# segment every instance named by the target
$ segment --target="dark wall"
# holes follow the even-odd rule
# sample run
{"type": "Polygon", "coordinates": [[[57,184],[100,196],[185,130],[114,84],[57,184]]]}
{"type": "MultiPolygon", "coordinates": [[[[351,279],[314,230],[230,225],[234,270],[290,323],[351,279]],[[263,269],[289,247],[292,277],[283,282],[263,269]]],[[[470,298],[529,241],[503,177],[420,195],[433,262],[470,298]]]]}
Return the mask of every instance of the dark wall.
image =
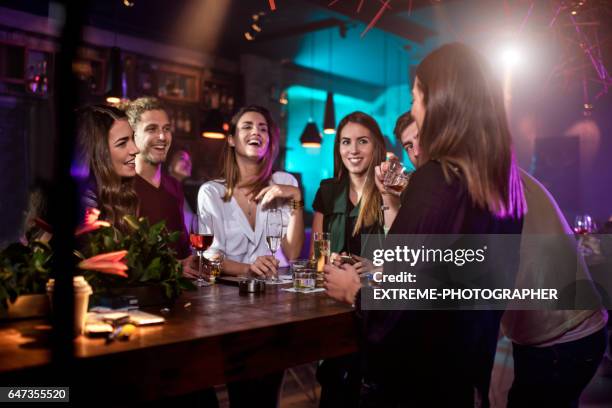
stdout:
{"type": "Polygon", "coordinates": [[[593,99],[593,110],[588,117],[584,115],[582,85],[579,81],[570,82],[567,86],[553,83],[546,87],[532,82],[524,82],[512,99],[510,119],[517,155],[520,165],[538,178],[553,194],[571,224],[577,214],[586,213],[601,221],[612,215],[612,94],[604,95],[597,101],[593,99]]]}
{"type": "Polygon", "coordinates": [[[4,243],[18,239],[21,230],[23,215],[26,206],[29,174],[29,163],[28,140],[26,129],[26,111],[22,102],[15,97],[0,96],[0,247],[4,243]]]}

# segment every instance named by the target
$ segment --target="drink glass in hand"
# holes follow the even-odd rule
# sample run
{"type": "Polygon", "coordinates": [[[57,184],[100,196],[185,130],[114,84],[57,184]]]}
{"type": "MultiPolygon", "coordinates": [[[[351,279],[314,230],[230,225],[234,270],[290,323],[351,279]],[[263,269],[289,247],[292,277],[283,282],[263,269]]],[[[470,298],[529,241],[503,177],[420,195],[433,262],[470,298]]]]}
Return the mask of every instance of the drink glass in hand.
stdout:
{"type": "Polygon", "coordinates": [[[587,235],[593,233],[595,230],[595,224],[593,221],[591,216],[587,214],[576,216],[574,226],[574,232],[579,236],[578,241],[578,248],[580,253],[584,256],[588,256],[593,254],[593,251],[589,247],[585,245],[586,239],[588,239],[587,235]]]}
{"type": "Polygon", "coordinates": [[[579,235],[585,235],[594,231],[594,224],[590,215],[586,214],[584,215],[580,215],[576,216],[574,226],[574,232],[579,235]]]}
{"type": "Polygon", "coordinates": [[[408,183],[409,177],[408,173],[401,162],[395,158],[393,158],[387,162],[388,166],[383,180],[383,184],[387,189],[392,190],[399,193],[404,190],[408,183]]]}
{"type": "Polygon", "coordinates": [[[214,238],[213,227],[213,221],[212,216],[206,214],[199,217],[197,216],[192,218],[190,233],[190,243],[193,249],[195,250],[198,257],[198,277],[194,284],[200,287],[210,285],[204,278],[203,273],[203,266],[202,264],[203,252],[209,248],[212,243],[214,238]]]}
{"type": "MultiPolygon", "coordinates": [[[[266,228],[266,241],[273,257],[281,245],[283,229],[283,219],[281,210],[276,208],[272,208],[267,211],[266,228]]],[[[278,268],[276,274],[269,278],[269,282],[280,282],[278,275],[278,268]]]]}

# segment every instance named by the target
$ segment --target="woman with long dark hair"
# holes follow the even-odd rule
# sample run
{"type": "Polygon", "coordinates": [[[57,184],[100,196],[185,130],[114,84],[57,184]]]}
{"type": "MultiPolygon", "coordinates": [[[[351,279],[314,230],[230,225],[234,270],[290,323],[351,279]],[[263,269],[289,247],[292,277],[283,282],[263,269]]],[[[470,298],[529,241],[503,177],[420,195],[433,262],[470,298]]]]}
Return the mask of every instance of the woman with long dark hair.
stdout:
{"type": "MultiPolygon", "coordinates": [[[[413,91],[413,112],[419,131],[420,152],[417,167],[406,189],[401,206],[389,232],[393,237],[403,233],[406,240],[421,233],[450,240],[454,235],[469,236],[488,234],[519,234],[526,209],[518,170],[514,162],[501,88],[483,57],[467,46],[456,43],[443,46],[429,54],[418,66],[413,91]]],[[[362,390],[362,406],[474,406],[475,399],[480,399],[487,406],[490,377],[502,310],[457,311],[361,310],[362,302],[359,279],[350,266],[326,266],[326,282],[329,296],[354,304],[360,313],[365,347],[365,386],[362,390]]],[[[507,270],[515,272],[518,265],[518,246],[506,248],[508,255],[517,264],[505,265],[507,270]]],[[[386,192],[378,180],[384,203],[398,198],[386,192]]],[[[482,267],[489,277],[499,272],[485,262],[482,267]]],[[[434,272],[447,273],[451,265],[440,264],[434,272]]],[[[452,245],[462,244],[453,240],[452,245]]]]}
{"type": "MultiPolygon", "coordinates": [[[[370,264],[361,257],[362,234],[383,234],[383,220],[381,212],[382,199],[375,182],[375,168],[385,160],[386,154],[385,142],[381,131],[375,119],[365,113],[356,111],[346,116],[339,123],[334,144],[334,178],[322,180],[313,203],[314,215],[311,233],[322,232],[330,233],[331,253],[349,254],[356,261],[354,265],[357,272],[364,272],[370,264]]],[[[317,371],[317,377],[322,386],[320,407],[357,407],[361,382],[360,362],[358,353],[345,356],[323,360],[317,371]]],[[[313,252],[314,238],[311,242],[311,256],[313,252]]]]}
{"type": "Polygon", "coordinates": [[[334,146],[334,177],[322,181],[315,197],[313,205],[314,212],[312,232],[331,232],[331,251],[337,253],[345,252],[358,256],[361,251],[361,234],[382,232],[382,221],[381,211],[382,199],[375,182],[375,167],[385,160],[386,154],[385,142],[379,126],[372,117],[362,112],[353,112],[342,119],[337,128],[334,146]]]}
{"type": "Polygon", "coordinates": [[[136,215],[138,206],[138,199],[133,187],[133,178],[136,174],[135,165],[135,158],[139,151],[134,142],[134,133],[128,122],[127,115],[121,110],[107,105],[90,105],[79,109],[77,121],[77,134],[79,158],[79,163],[84,173],[88,173],[87,183],[82,200],[84,206],[99,209],[101,218],[110,222],[121,231],[127,231],[128,226],[122,217],[125,215],[136,215]]]}

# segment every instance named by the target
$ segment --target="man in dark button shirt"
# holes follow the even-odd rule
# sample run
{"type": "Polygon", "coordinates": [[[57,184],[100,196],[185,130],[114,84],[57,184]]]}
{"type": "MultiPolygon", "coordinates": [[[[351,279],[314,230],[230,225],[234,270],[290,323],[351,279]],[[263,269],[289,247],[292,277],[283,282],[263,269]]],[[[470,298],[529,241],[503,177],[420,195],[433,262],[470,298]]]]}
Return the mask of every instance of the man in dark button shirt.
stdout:
{"type": "Polygon", "coordinates": [[[196,276],[196,271],[191,267],[192,259],[187,232],[183,220],[184,197],[180,183],[162,172],[162,164],[165,160],[172,141],[172,131],[168,115],[161,103],[156,98],[139,98],[129,104],[126,110],[130,123],[135,133],[135,141],[141,152],[136,157],[136,174],[134,186],[139,198],[139,215],[147,218],[152,225],[164,220],[169,231],[181,231],[179,239],[173,246],[179,259],[182,259],[183,269],[187,276],[196,276]]]}

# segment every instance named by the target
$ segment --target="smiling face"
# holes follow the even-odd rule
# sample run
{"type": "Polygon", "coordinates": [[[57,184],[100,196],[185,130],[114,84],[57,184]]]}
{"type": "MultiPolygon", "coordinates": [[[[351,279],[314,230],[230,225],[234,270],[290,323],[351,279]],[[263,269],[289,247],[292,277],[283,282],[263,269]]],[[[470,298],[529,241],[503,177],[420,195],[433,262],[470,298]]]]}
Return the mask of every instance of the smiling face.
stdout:
{"type": "Polygon", "coordinates": [[[401,143],[408,155],[415,168],[418,164],[419,151],[418,134],[418,130],[416,122],[413,122],[403,130],[400,136],[401,143]]]}
{"type": "Polygon", "coordinates": [[[362,175],[367,171],[372,160],[374,149],[374,142],[373,137],[369,129],[362,125],[354,122],[350,122],[342,128],[340,136],[339,151],[342,161],[349,174],[362,175]]]}
{"type": "Polygon", "coordinates": [[[234,147],[235,154],[242,157],[252,159],[259,161],[267,154],[270,139],[269,136],[268,124],[264,116],[258,112],[248,111],[241,116],[237,124],[235,134],[228,137],[228,142],[230,146],[234,147]]]}
{"type": "Polygon", "coordinates": [[[108,139],[108,143],[111,161],[114,172],[121,177],[134,177],[136,173],[135,166],[135,158],[139,151],[134,141],[134,133],[126,118],[120,120],[115,120],[109,132],[108,139]]]}
{"type": "Polygon", "coordinates": [[[163,163],[165,160],[172,141],[172,134],[170,122],[168,116],[164,110],[151,110],[142,113],[139,121],[136,125],[135,134],[135,138],[136,144],[145,161],[151,164],[156,165],[163,163]]]}

